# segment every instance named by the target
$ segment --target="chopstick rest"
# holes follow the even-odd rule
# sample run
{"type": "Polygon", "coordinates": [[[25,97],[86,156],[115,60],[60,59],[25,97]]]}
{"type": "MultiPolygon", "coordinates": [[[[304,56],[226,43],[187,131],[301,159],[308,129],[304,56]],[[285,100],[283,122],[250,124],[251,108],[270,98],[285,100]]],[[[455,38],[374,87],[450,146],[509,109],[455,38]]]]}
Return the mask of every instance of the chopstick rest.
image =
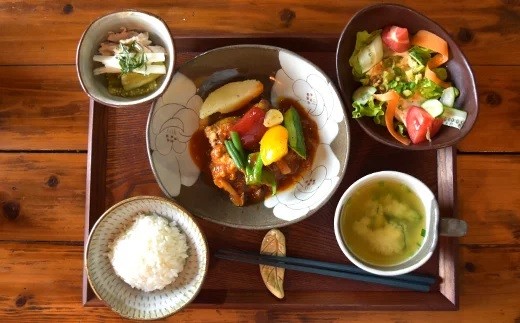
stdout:
{"type": "Polygon", "coordinates": [[[379,276],[366,272],[356,266],[335,263],[331,263],[308,259],[257,254],[239,250],[220,249],[214,254],[217,258],[254,264],[263,264],[293,270],[323,275],[385,285],[400,288],[424,292],[429,292],[432,284],[436,283],[437,279],[435,277],[413,274],[407,274],[396,276],[379,276]]]}

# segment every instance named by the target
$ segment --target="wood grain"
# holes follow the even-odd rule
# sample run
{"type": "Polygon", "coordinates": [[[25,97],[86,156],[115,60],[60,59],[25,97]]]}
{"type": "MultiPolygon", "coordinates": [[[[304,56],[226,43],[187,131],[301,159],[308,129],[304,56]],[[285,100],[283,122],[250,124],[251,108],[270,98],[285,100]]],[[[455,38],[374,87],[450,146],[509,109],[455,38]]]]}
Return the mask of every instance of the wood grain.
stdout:
{"type": "MultiPolygon", "coordinates": [[[[78,83],[74,66],[62,66],[12,67],[0,66],[0,150],[87,150],[88,116],[88,97],[82,92],[78,83]]],[[[503,66],[499,67],[475,66],[474,71],[477,81],[479,92],[480,109],[477,121],[471,132],[458,146],[459,150],[466,152],[485,151],[511,152],[520,151],[520,141],[516,138],[520,125],[520,115],[516,112],[520,107],[520,66],[503,66]]],[[[319,59],[331,77],[335,82],[335,61],[333,55],[324,53],[319,59]]],[[[180,64],[193,57],[196,53],[187,53],[179,56],[176,63],[180,64]]]]}
{"type": "Polygon", "coordinates": [[[76,76],[75,67],[71,66],[62,67],[46,66],[0,66],[0,150],[43,150],[85,150],[88,118],[88,97],[82,91],[76,76]]]}
{"type": "Polygon", "coordinates": [[[84,211],[85,191],[86,155],[73,153],[55,154],[47,153],[39,154],[17,153],[0,153],[0,240],[28,240],[43,241],[47,240],[74,241],[83,241],[83,225],[82,215],[84,211]]]}
{"type": "MultiPolygon", "coordinates": [[[[174,36],[193,34],[262,34],[285,33],[300,35],[322,33],[339,35],[345,25],[354,13],[370,3],[369,1],[345,1],[325,0],[320,2],[291,0],[286,0],[282,3],[275,1],[247,2],[236,0],[209,2],[202,0],[173,2],[165,0],[143,3],[136,0],[59,2],[35,1],[3,2],[0,6],[0,19],[3,35],[0,39],[0,46],[11,50],[0,52],[0,63],[11,65],[62,64],[74,64],[76,46],[84,30],[92,20],[106,13],[125,8],[133,8],[148,11],[161,16],[168,24],[174,36]],[[18,14],[23,14],[24,19],[18,19],[18,14]],[[24,33],[23,37],[18,36],[20,32],[24,33]],[[46,30],[41,33],[35,30],[46,30]]],[[[502,1],[486,0],[475,2],[470,0],[446,2],[439,6],[432,6],[429,2],[406,1],[383,1],[400,3],[418,10],[443,26],[460,44],[472,64],[515,65],[520,64],[520,50],[515,46],[516,35],[520,22],[519,16],[520,10],[514,1],[502,1]],[[462,9],[465,15],[460,15],[462,9]]]]}
{"type": "Polygon", "coordinates": [[[467,221],[469,227],[468,234],[461,241],[466,244],[507,244],[518,245],[520,241],[520,197],[519,193],[520,183],[520,156],[485,156],[463,155],[458,157],[459,216],[467,221]]]}
{"type": "MultiPolygon", "coordinates": [[[[486,322],[498,318],[500,322],[511,322],[520,316],[520,309],[516,305],[520,303],[520,296],[517,292],[520,288],[520,269],[518,265],[520,258],[520,248],[507,246],[487,247],[471,246],[462,246],[460,255],[461,291],[461,311],[457,312],[345,312],[329,311],[309,312],[304,310],[296,312],[284,311],[259,311],[214,309],[202,310],[189,307],[171,318],[172,322],[190,320],[202,322],[233,321],[314,321],[318,320],[337,321],[345,320],[359,322],[397,320],[401,322],[437,322],[441,321],[486,322]]],[[[80,294],[83,250],[82,246],[41,243],[28,243],[0,242],[0,291],[0,321],[28,321],[35,322],[61,319],[65,316],[68,321],[78,321],[121,320],[118,316],[105,308],[83,308],[80,303],[80,294]]],[[[288,271],[287,275],[292,275],[296,272],[288,271]]]]}
{"type": "Polygon", "coordinates": [[[479,102],[479,113],[477,120],[468,136],[457,146],[462,151],[469,152],[476,151],[499,152],[516,152],[520,151],[520,142],[517,138],[520,131],[520,91],[520,66],[505,66],[500,68],[489,66],[475,66],[474,71],[477,85],[479,102]]]}
{"type": "MultiPolygon", "coordinates": [[[[51,154],[47,153],[27,154],[1,153],[0,158],[0,203],[3,207],[0,211],[0,240],[28,240],[79,241],[83,240],[86,154],[51,154]],[[11,220],[7,211],[10,202],[20,203],[20,215],[11,220]],[[52,176],[57,178],[58,184],[54,187],[49,187],[49,179],[51,184],[55,181],[52,176]]],[[[463,243],[476,244],[518,244],[520,237],[520,202],[517,195],[512,193],[520,186],[517,178],[510,175],[519,173],[520,163],[520,156],[500,156],[460,155],[458,159],[458,202],[459,216],[467,221],[469,225],[468,235],[462,239],[463,243]]],[[[139,188],[135,194],[145,193],[145,188],[139,188]]]]}

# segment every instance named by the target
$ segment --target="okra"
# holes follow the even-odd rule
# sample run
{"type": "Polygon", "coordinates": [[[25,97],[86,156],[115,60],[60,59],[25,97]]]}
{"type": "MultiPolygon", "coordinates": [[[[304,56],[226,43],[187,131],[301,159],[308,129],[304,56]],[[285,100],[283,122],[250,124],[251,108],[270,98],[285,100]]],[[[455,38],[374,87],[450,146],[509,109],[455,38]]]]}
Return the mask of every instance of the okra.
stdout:
{"type": "Polygon", "coordinates": [[[284,119],[284,125],[288,132],[289,138],[289,144],[290,148],[294,150],[298,155],[304,159],[306,159],[306,151],[305,140],[302,126],[299,114],[295,108],[291,107],[290,109],[285,112],[284,119]]]}

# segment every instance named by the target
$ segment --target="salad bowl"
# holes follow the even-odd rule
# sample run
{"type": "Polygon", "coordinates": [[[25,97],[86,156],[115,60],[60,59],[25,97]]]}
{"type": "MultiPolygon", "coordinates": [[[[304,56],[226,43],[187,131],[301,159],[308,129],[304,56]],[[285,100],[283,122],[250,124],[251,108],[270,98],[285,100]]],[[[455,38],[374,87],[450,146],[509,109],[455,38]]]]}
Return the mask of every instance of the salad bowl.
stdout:
{"type": "Polygon", "coordinates": [[[174,75],[168,89],[154,104],[150,112],[146,130],[149,161],[157,182],[165,195],[175,200],[196,216],[227,226],[249,229],[265,229],[284,226],[300,221],[314,213],[329,200],[343,178],[347,164],[350,142],[349,126],[340,97],[332,82],[322,71],[309,61],[290,51],[278,47],[259,45],[234,45],[215,49],[202,54],[181,66],[174,75]],[[232,204],[227,194],[215,186],[211,178],[203,178],[191,155],[189,144],[191,137],[199,128],[199,112],[206,97],[214,90],[228,82],[255,79],[263,83],[263,92],[260,96],[275,105],[279,99],[288,98],[298,102],[318,127],[319,142],[312,166],[293,186],[267,198],[262,202],[239,207],[232,204]]]}
{"type": "Polygon", "coordinates": [[[423,150],[438,149],[455,145],[469,133],[477,117],[478,111],[478,99],[475,81],[472,70],[465,56],[450,35],[441,26],[415,10],[397,4],[378,4],[363,9],[355,14],[344,28],[339,40],[336,53],[336,66],[338,81],[343,99],[349,109],[349,115],[354,110],[352,102],[353,94],[361,85],[354,77],[349,60],[355,49],[357,33],[363,31],[371,32],[389,26],[396,26],[407,28],[410,36],[421,30],[426,30],[438,36],[447,42],[449,60],[444,64],[448,73],[449,81],[461,92],[456,99],[454,106],[467,112],[466,120],[460,130],[452,127],[442,126],[437,134],[431,138],[431,141],[427,140],[420,143],[405,145],[394,139],[385,127],[375,123],[371,117],[356,118],[357,122],[366,133],[379,142],[393,147],[410,150],[423,150]]]}

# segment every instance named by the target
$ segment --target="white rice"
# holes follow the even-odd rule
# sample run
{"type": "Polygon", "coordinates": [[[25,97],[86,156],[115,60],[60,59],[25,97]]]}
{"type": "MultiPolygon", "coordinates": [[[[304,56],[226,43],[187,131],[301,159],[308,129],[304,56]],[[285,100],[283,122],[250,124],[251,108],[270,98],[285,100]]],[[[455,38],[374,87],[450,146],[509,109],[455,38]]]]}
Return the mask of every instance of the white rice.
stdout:
{"type": "Polygon", "coordinates": [[[116,274],[132,287],[148,292],[162,289],[173,282],[184,268],[188,248],[185,235],[181,233],[174,223],[168,223],[167,219],[155,214],[147,215],[139,214],[133,224],[119,236],[115,240],[109,247],[110,251],[108,256],[116,274]]]}

